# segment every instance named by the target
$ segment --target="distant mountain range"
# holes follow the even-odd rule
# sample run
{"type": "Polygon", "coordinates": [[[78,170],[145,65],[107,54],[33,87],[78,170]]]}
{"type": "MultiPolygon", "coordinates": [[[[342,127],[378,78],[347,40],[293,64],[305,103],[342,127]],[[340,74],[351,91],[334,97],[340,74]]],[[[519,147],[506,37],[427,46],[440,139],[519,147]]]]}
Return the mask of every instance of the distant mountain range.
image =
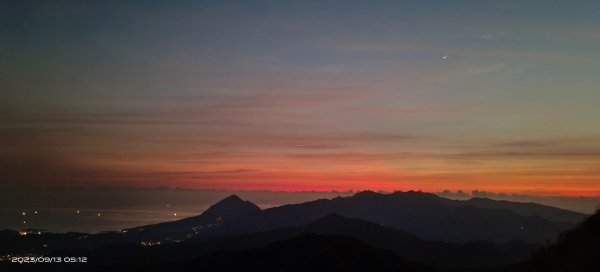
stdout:
{"type": "Polygon", "coordinates": [[[134,228],[127,231],[142,236],[150,236],[158,234],[167,234],[174,240],[200,236],[224,235],[251,232],[266,231],[284,227],[301,227],[328,214],[334,213],[351,218],[358,218],[415,234],[422,238],[433,241],[468,242],[483,240],[499,243],[504,243],[517,239],[535,243],[556,237],[560,232],[572,228],[587,215],[531,203],[517,203],[484,199],[475,199],[467,201],[458,201],[442,198],[433,194],[417,192],[398,192],[390,194],[381,194],[369,191],[364,191],[349,197],[317,200],[300,204],[288,205],[262,210],[253,207],[247,202],[243,201],[236,196],[231,196],[215,205],[199,216],[177,221],[134,228]],[[219,213],[216,209],[222,209],[229,205],[231,210],[242,209],[249,211],[232,216],[226,213],[219,213]]]}
{"type": "Polygon", "coordinates": [[[473,198],[465,201],[451,200],[446,200],[447,205],[466,206],[472,206],[477,208],[503,210],[508,210],[524,216],[537,216],[550,221],[572,223],[578,223],[584,220],[588,215],[553,207],[543,205],[535,203],[531,203],[512,202],[504,200],[493,200],[486,198],[473,198]]]}
{"type": "MultiPolygon", "coordinates": [[[[440,268],[451,269],[498,267],[512,263],[521,263],[505,271],[530,271],[534,264],[548,263],[553,257],[542,256],[567,256],[566,251],[557,250],[587,243],[586,249],[595,247],[584,239],[591,235],[589,229],[597,228],[598,215],[585,221],[581,228],[589,230],[580,234],[568,234],[561,236],[559,246],[554,246],[537,255],[535,262],[522,262],[539,248],[538,242],[552,240],[561,232],[572,228],[585,219],[585,215],[532,203],[517,203],[484,199],[457,201],[422,192],[401,192],[386,194],[365,191],[350,197],[324,199],[262,210],[254,204],[232,195],[215,204],[200,215],[175,221],[138,227],[110,233],[92,234],[81,233],[26,235],[6,230],[0,232],[0,255],[13,254],[49,254],[53,256],[87,256],[94,263],[68,266],[64,269],[108,269],[127,268],[151,271],[167,271],[172,268],[216,269],[220,263],[231,269],[243,268],[273,271],[276,262],[268,262],[275,257],[281,259],[280,266],[310,270],[300,264],[303,255],[305,261],[331,268],[335,271],[353,271],[342,269],[347,261],[353,263],[355,254],[370,256],[356,263],[356,267],[371,267],[377,271],[399,270],[404,271],[429,271],[440,268]],[[351,251],[320,252],[326,246],[347,248],[351,251]],[[315,252],[331,257],[325,259],[313,254],[315,252]]],[[[47,270],[47,266],[28,266],[33,269],[47,270]]],[[[63,271],[62,266],[52,266],[59,271],[63,271]]],[[[598,240],[597,232],[593,242],[598,240]]]]}

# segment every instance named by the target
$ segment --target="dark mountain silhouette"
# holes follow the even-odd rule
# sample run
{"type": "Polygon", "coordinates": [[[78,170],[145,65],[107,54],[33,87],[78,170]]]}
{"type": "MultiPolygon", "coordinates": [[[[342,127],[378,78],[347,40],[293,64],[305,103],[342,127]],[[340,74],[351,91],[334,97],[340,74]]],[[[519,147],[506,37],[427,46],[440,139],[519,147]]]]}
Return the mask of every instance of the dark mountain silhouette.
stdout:
{"type": "Polygon", "coordinates": [[[85,271],[303,271],[404,271],[408,272],[415,271],[431,271],[427,266],[405,261],[392,252],[374,248],[352,238],[341,236],[327,236],[312,234],[305,234],[276,242],[260,248],[225,251],[221,251],[198,257],[190,261],[163,264],[145,265],[123,265],[103,266],[92,268],[85,271]]]}
{"type": "MultiPolygon", "coordinates": [[[[508,254],[513,254],[518,250],[526,251],[523,243],[515,241],[499,246],[486,242],[459,244],[425,241],[414,235],[359,219],[349,219],[336,214],[330,214],[300,228],[283,228],[266,232],[251,233],[220,237],[207,237],[192,239],[186,242],[144,248],[134,244],[117,244],[102,246],[92,250],[68,250],[56,252],[49,256],[86,256],[95,262],[89,264],[15,265],[6,262],[0,265],[1,271],[71,271],[83,269],[84,271],[181,271],[251,269],[261,269],[265,271],[297,271],[301,270],[332,271],[351,271],[345,264],[352,264],[351,268],[370,271],[387,271],[393,269],[400,271],[433,271],[434,267],[427,267],[416,263],[434,264],[438,268],[450,268],[454,271],[521,271],[525,272],[540,271],[599,271],[600,235],[600,212],[584,222],[577,228],[560,236],[558,243],[545,247],[529,261],[496,268],[480,268],[484,266],[514,262],[506,258],[508,254]]],[[[10,234],[4,230],[1,234],[10,234]]]]}
{"type": "MultiPolygon", "coordinates": [[[[232,195],[214,205],[201,215],[176,221],[133,228],[123,232],[105,233],[93,235],[78,233],[33,235],[21,236],[18,232],[0,231],[0,250],[6,244],[8,253],[21,246],[24,252],[41,254],[46,252],[36,250],[40,248],[40,242],[48,245],[43,248],[53,256],[87,256],[94,263],[66,267],[67,269],[92,268],[102,265],[116,267],[147,268],[142,264],[152,264],[151,268],[160,269],[166,263],[182,269],[194,267],[214,268],[212,260],[235,261],[226,259],[242,252],[262,252],[272,244],[291,239],[308,233],[320,236],[342,236],[359,241],[371,247],[392,252],[406,261],[425,264],[444,269],[477,269],[517,262],[528,257],[537,246],[514,239],[499,245],[484,241],[476,241],[463,244],[439,241],[429,241],[394,226],[397,222],[422,215],[429,218],[416,220],[416,222],[438,222],[433,227],[423,223],[424,228],[438,228],[445,233],[447,225],[462,226],[447,219],[484,220],[494,223],[506,228],[509,223],[533,222],[532,226],[557,225],[566,224],[548,221],[538,217],[524,216],[508,210],[498,210],[494,207],[480,208],[461,204],[429,194],[413,192],[382,194],[366,191],[351,197],[320,200],[294,205],[288,205],[261,211],[256,205],[232,195]],[[140,240],[150,238],[170,242],[155,246],[140,246],[140,240]],[[332,209],[340,213],[327,213],[301,226],[293,226],[332,209]],[[389,223],[373,222],[343,214],[344,212],[389,223]],[[176,241],[171,237],[181,237],[191,231],[199,233],[180,241],[176,241]],[[205,264],[188,261],[194,258],[207,258],[212,261],[205,264]],[[214,256],[225,256],[222,260],[214,256]],[[136,263],[143,265],[129,266],[136,263]]],[[[537,256],[534,262],[527,262],[512,266],[508,271],[531,271],[527,268],[542,264],[550,260],[560,260],[555,256],[574,256],[566,254],[570,249],[561,251],[555,248],[568,247],[563,245],[550,247],[537,256]]],[[[562,235],[559,245],[565,244],[568,237],[586,237],[590,234],[562,235]]],[[[579,228],[590,229],[597,227],[591,219],[579,228]]],[[[48,271],[47,266],[26,266],[34,271],[39,267],[41,271],[48,271]]],[[[581,244],[589,238],[577,238],[581,244]]],[[[296,260],[287,258],[288,264],[293,264],[296,260]]],[[[471,222],[464,226],[476,228],[471,222]]],[[[265,266],[269,263],[254,263],[265,266]]],[[[564,263],[575,263],[569,259],[564,263]]]]}
{"type": "Polygon", "coordinates": [[[260,271],[423,271],[427,268],[422,265],[406,262],[391,252],[377,249],[351,238],[340,236],[325,236],[310,234],[305,234],[297,237],[271,244],[264,248],[238,251],[220,252],[199,258],[185,265],[201,264],[201,266],[218,268],[228,263],[234,268],[256,269],[260,271]]]}
{"type": "Polygon", "coordinates": [[[534,255],[532,261],[533,271],[546,271],[550,272],[559,271],[600,271],[600,210],[586,220],[575,229],[565,233],[560,236],[557,243],[547,247],[543,247],[539,253],[534,255]]]}
{"type": "Polygon", "coordinates": [[[69,249],[80,249],[84,248],[91,249],[101,245],[127,243],[133,243],[138,244],[143,241],[153,243],[157,242],[168,243],[195,237],[197,233],[209,234],[212,227],[218,226],[221,222],[235,217],[245,213],[260,211],[259,207],[249,201],[242,200],[236,195],[232,195],[215,204],[200,215],[175,221],[137,227],[117,232],[107,232],[98,234],[76,233],[46,233],[21,236],[19,232],[7,230],[0,231],[0,255],[13,254],[24,254],[31,253],[42,254],[58,250],[69,249]]]}
{"type": "MultiPolygon", "coordinates": [[[[45,233],[38,235],[19,236],[17,232],[8,232],[0,234],[0,253],[34,253],[41,254],[64,249],[94,248],[102,245],[124,243],[141,243],[154,244],[158,242],[165,244],[184,241],[196,238],[216,237],[246,233],[262,232],[289,227],[302,227],[330,213],[335,213],[351,218],[358,218],[396,229],[408,232],[430,241],[468,242],[484,240],[502,244],[518,239],[534,243],[556,237],[559,232],[573,225],[568,223],[548,221],[538,217],[521,215],[507,209],[522,209],[531,206],[510,203],[479,200],[458,202],[427,193],[413,192],[386,194],[364,191],[353,196],[328,200],[323,199],[294,205],[286,205],[261,211],[259,207],[234,195],[228,197],[210,207],[207,211],[197,216],[169,222],[132,228],[119,232],[97,234],[71,233],[63,234],[45,233]],[[487,208],[478,208],[464,203],[473,203],[487,208]]],[[[541,211],[553,210],[553,208],[541,206],[534,209],[541,211]]]]}
{"type": "Polygon", "coordinates": [[[185,239],[194,236],[199,232],[208,233],[210,229],[221,224],[223,222],[231,219],[243,214],[255,212],[262,210],[256,205],[249,201],[245,201],[234,194],[216,203],[200,215],[179,220],[137,227],[125,230],[131,237],[136,235],[140,238],[147,238],[151,240],[170,240],[185,239]]]}
{"type": "MultiPolygon", "coordinates": [[[[249,201],[245,201],[236,195],[234,194],[227,197],[213,205],[203,213],[202,212],[201,217],[213,218],[215,220],[219,220],[219,218],[231,218],[249,212],[260,211],[260,208],[255,204],[249,201]]],[[[184,219],[180,221],[193,221],[193,219],[198,217],[192,217],[188,220],[184,219]]]]}
{"type": "Polygon", "coordinates": [[[517,241],[498,246],[489,242],[482,241],[465,244],[426,241],[414,235],[359,219],[350,219],[334,214],[330,214],[311,223],[301,228],[285,228],[264,232],[243,234],[221,237],[211,237],[192,239],[184,243],[169,244],[153,247],[142,247],[131,244],[119,244],[104,246],[91,250],[67,250],[55,252],[50,255],[59,256],[86,256],[94,260],[94,264],[137,263],[159,263],[188,260],[201,255],[210,254],[217,251],[225,251],[264,247],[269,244],[288,239],[308,233],[323,235],[343,236],[353,238],[375,248],[391,251],[406,260],[419,263],[423,263],[439,268],[489,267],[497,265],[503,265],[520,261],[527,259],[538,246],[517,241]]]}
{"type": "Polygon", "coordinates": [[[362,219],[416,234],[422,238],[435,241],[464,242],[483,240],[499,243],[505,243],[517,238],[530,242],[539,242],[556,237],[558,233],[574,226],[574,224],[550,221],[537,216],[525,216],[509,210],[501,209],[479,208],[468,205],[457,205],[433,194],[416,192],[398,192],[390,194],[381,194],[369,191],[365,191],[350,197],[340,197],[329,200],[323,199],[300,204],[286,205],[255,212],[242,214],[230,220],[222,221],[220,225],[209,232],[203,232],[202,235],[217,235],[264,231],[285,227],[300,227],[328,214],[335,213],[348,217],[362,219]]]}
{"type": "Polygon", "coordinates": [[[478,208],[501,210],[508,210],[524,216],[538,216],[549,221],[562,222],[577,224],[586,219],[589,215],[566,210],[554,207],[547,206],[535,203],[528,203],[514,202],[502,200],[493,200],[485,198],[473,198],[465,201],[449,200],[454,202],[455,205],[460,206],[472,206],[478,208]]]}
{"type": "Polygon", "coordinates": [[[40,235],[19,236],[17,232],[3,232],[0,236],[0,253],[45,253],[63,249],[94,248],[100,245],[120,243],[138,243],[145,242],[151,244],[158,242],[163,244],[183,241],[195,238],[217,237],[225,235],[268,231],[288,227],[302,227],[328,214],[335,213],[351,218],[358,218],[396,229],[408,232],[430,241],[467,242],[485,240],[501,244],[517,239],[535,243],[556,237],[560,232],[575,225],[567,223],[551,221],[535,216],[527,216],[522,214],[538,211],[562,216],[569,214],[551,207],[537,206],[533,210],[532,205],[519,203],[501,202],[480,199],[459,202],[439,197],[432,194],[416,192],[399,192],[391,194],[381,194],[365,190],[351,197],[318,200],[299,204],[289,205],[263,210],[251,202],[242,200],[233,194],[212,206],[200,215],[175,221],[133,228],[118,232],[97,234],[71,233],[64,234],[44,233],[40,235]]]}
{"type": "Polygon", "coordinates": [[[437,242],[424,240],[415,235],[359,219],[349,219],[336,214],[330,214],[302,228],[303,232],[315,233],[325,235],[341,235],[355,238],[372,246],[383,249],[391,250],[400,256],[408,260],[444,268],[483,267],[487,267],[516,262],[528,258],[537,245],[516,240],[500,245],[484,241],[479,241],[462,244],[443,242],[437,242]]]}

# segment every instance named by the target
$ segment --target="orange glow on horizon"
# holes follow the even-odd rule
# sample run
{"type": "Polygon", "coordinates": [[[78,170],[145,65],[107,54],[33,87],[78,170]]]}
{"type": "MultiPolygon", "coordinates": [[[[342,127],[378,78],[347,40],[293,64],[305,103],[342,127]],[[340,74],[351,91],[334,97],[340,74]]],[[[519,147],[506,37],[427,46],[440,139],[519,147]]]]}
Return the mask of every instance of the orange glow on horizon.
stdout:
{"type": "Polygon", "coordinates": [[[421,191],[433,193],[441,192],[445,190],[456,191],[461,190],[468,194],[474,191],[482,191],[500,194],[516,194],[545,196],[586,197],[600,197],[600,188],[568,188],[558,185],[552,187],[530,186],[523,185],[501,186],[468,186],[466,185],[458,186],[454,183],[450,182],[430,184],[426,183],[406,182],[387,182],[374,179],[362,179],[358,178],[352,182],[348,180],[344,181],[323,182],[318,184],[312,184],[315,182],[262,182],[258,180],[253,181],[251,180],[244,184],[236,183],[226,183],[222,182],[211,185],[195,186],[193,182],[185,183],[189,185],[182,187],[194,189],[241,191],[262,191],[308,192],[312,191],[321,192],[328,192],[332,191],[345,192],[351,191],[356,192],[367,190],[376,191],[381,191],[390,193],[396,191],[421,191]]]}

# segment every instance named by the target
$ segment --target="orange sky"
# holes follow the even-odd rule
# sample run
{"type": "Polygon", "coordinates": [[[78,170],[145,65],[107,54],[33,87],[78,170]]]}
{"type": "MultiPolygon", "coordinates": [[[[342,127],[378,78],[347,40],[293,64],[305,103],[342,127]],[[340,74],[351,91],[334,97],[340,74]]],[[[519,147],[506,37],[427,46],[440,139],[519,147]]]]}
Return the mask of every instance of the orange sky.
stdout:
{"type": "Polygon", "coordinates": [[[59,3],[31,4],[8,4],[0,47],[0,187],[80,186],[171,187],[238,189],[305,190],[484,190],[494,192],[600,196],[600,106],[600,59],[597,4],[587,3],[558,8],[554,4],[441,2],[347,3],[304,3],[300,6],[289,2],[215,3],[184,2],[172,4],[157,2],[124,3],[94,2],[66,5],[59,3]]]}

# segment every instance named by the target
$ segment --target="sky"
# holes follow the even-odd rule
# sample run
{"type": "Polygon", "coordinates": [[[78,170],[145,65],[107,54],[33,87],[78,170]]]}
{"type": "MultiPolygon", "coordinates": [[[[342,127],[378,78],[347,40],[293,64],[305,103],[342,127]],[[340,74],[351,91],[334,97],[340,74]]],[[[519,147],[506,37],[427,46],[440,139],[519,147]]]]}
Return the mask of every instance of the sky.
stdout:
{"type": "Polygon", "coordinates": [[[440,191],[445,189],[547,195],[600,196],[600,15],[599,1],[8,1],[0,0],[0,186],[3,190],[40,189],[54,186],[79,187],[177,188],[244,190],[409,190],[440,191]]]}

